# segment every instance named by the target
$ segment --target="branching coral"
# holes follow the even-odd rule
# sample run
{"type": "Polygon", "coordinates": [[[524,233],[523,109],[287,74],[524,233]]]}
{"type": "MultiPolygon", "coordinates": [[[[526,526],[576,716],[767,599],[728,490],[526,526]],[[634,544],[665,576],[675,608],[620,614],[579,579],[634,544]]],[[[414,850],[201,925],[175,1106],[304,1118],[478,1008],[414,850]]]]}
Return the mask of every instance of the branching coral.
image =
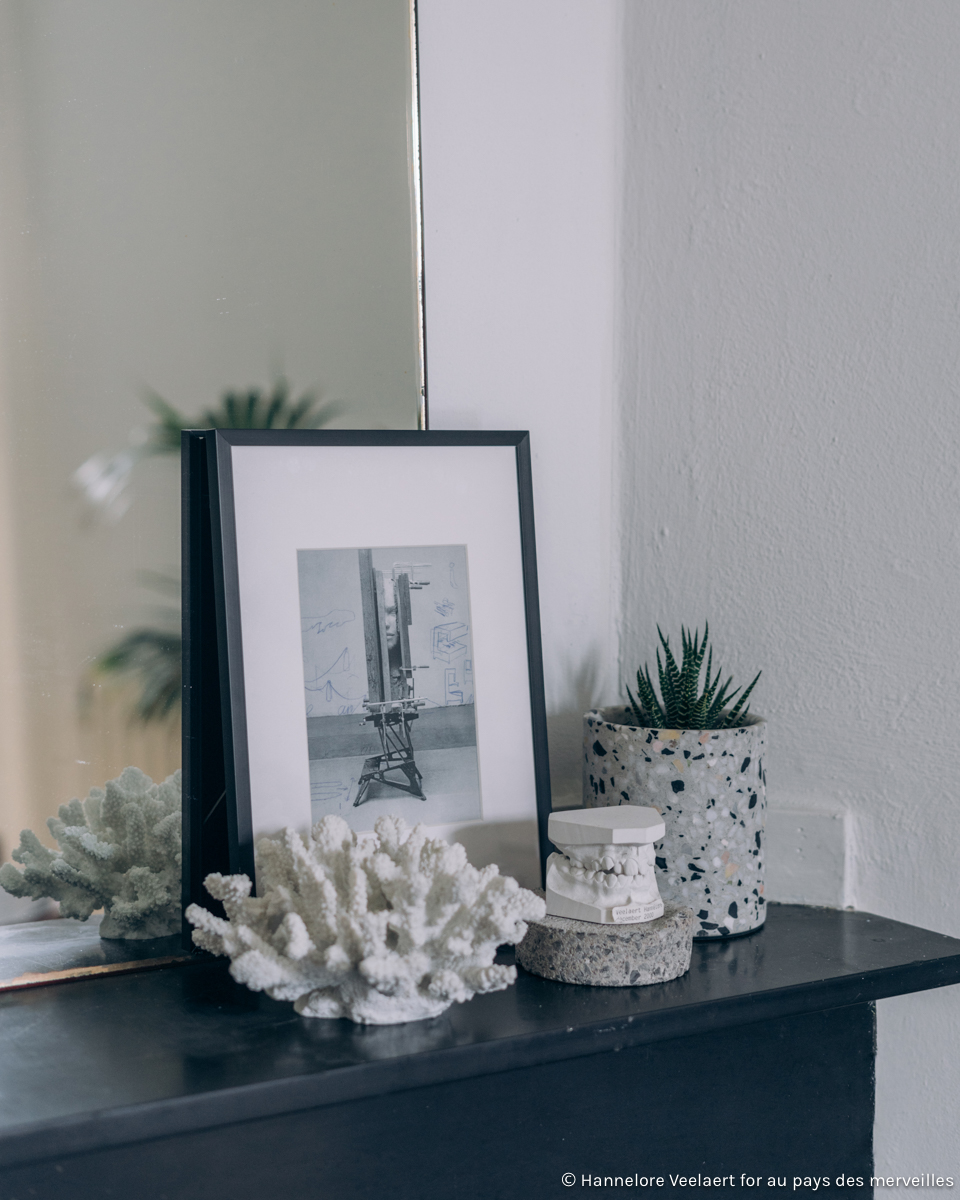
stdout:
{"type": "Polygon", "coordinates": [[[85,919],[101,906],[106,911],[99,931],[102,937],[137,939],[167,936],[179,931],[181,924],[181,783],[179,770],[159,785],[138,769],[130,766],[102,789],[94,787],[85,801],[74,799],[59,808],[59,815],[46,823],[61,849],[55,852],[45,847],[31,830],[23,830],[19,847],[11,857],[26,867],[22,872],[9,863],[0,868],[0,885],[15,896],[37,898],[48,896],[60,902],[61,916],[85,919]]]}
{"type": "Polygon", "coordinates": [[[355,835],[340,817],[326,815],[312,830],[307,845],[294,829],[257,844],[257,868],[261,897],[251,897],[251,881],[244,875],[206,877],[206,889],[225,906],[227,921],[194,904],[185,913],[195,927],[194,942],[206,950],[230,956],[233,979],[280,1000],[293,1000],[299,1014],[318,1017],[346,1017],[363,1024],[391,1024],[437,1016],[452,1003],[506,987],[516,979],[515,967],[493,964],[498,944],[520,942],[526,931],[526,921],[543,916],[545,902],[491,865],[478,870],[469,863],[463,846],[428,837],[423,825],[412,829],[399,817],[379,817],[373,835],[355,835]]]}

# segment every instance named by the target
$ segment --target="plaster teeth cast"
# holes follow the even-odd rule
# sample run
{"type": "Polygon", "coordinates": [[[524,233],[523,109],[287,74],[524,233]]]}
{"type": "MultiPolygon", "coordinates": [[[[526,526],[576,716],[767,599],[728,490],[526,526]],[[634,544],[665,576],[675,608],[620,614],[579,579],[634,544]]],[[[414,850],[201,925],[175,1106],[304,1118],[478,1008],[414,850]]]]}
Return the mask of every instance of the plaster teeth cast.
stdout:
{"type": "Polygon", "coordinates": [[[560,852],[551,854],[547,864],[546,896],[547,914],[599,923],[639,923],[659,918],[664,912],[656,881],[653,843],[664,836],[664,825],[660,814],[653,808],[625,806],[597,809],[579,809],[552,813],[549,819],[548,836],[560,852]]]}

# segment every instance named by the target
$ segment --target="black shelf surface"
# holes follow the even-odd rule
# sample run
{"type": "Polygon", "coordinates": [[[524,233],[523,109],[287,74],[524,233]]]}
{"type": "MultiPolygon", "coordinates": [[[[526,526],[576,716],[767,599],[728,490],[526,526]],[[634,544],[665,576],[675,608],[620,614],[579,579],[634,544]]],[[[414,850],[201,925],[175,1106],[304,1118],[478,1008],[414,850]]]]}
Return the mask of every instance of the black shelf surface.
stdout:
{"type": "Polygon", "coordinates": [[[74,982],[0,995],[0,1167],[122,1144],[695,1034],[751,1022],[855,1004],[960,982],[960,940],[865,913],[771,904],[765,929],[743,939],[694,943],[691,970],[670,984],[629,988],[590,988],[551,982],[519,970],[516,986],[452,1008],[436,1019],[382,1028],[298,1017],[289,1003],[276,1002],[232,982],[225,960],[208,959],[160,970],[74,982]]]}

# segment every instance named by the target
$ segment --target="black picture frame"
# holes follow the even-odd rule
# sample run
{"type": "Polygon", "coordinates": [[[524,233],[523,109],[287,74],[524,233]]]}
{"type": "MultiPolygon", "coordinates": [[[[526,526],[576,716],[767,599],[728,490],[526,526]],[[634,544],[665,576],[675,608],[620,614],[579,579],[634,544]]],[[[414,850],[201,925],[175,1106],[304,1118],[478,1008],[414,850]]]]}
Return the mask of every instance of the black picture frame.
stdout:
{"type": "Polygon", "coordinates": [[[526,431],[465,432],[461,431],[231,430],[185,431],[182,458],[183,647],[184,902],[211,903],[201,884],[210,871],[254,874],[254,843],[244,649],[245,630],[238,561],[237,514],[233,460],[235,450],[251,448],[390,449],[397,479],[404,479],[404,449],[429,450],[428,463],[449,448],[496,448],[512,450],[515,463],[516,513],[521,558],[523,614],[529,691],[532,768],[541,873],[549,850],[546,833],[551,806],[529,435],[526,431]]]}

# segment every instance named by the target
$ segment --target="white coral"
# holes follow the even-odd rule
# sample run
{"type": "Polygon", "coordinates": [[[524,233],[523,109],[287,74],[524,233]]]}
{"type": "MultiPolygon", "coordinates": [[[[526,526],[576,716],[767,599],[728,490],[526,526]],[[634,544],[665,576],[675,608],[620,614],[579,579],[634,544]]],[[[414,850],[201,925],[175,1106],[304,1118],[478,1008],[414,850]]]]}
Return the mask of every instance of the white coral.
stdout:
{"type": "Polygon", "coordinates": [[[22,872],[9,863],[0,868],[0,886],[15,896],[37,898],[49,896],[60,902],[60,915],[85,919],[101,907],[106,911],[99,930],[103,938],[136,939],[169,936],[181,928],[181,776],[179,770],[160,785],[135,767],[129,767],[102,788],[93,788],[85,801],[74,799],[59,808],[59,815],[46,823],[61,849],[55,852],[45,847],[31,830],[24,830],[12,858],[26,867],[22,872]]]}
{"type": "Polygon", "coordinates": [[[214,953],[230,955],[232,978],[277,999],[294,1000],[297,1013],[318,1017],[345,1017],[362,1024],[391,1024],[437,1016],[451,1004],[506,987],[516,979],[516,968],[493,963],[499,944],[520,942],[526,931],[526,921],[544,916],[545,902],[491,865],[478,870],[468,862],[464,847],[428,837],[423,825],[412,829],[400,817],[379,817],[374,834],[357,836],[341,818],[330,815],[313,827],[307,845],[296,831],[288,828],[278,839],[262,839],[257,846],[257,870],[262,896],[252,897],[248,876],[207,876],[207,890],[225,906],[227,921],[194,904],[187,909],[195,944],[214,953]]]}

